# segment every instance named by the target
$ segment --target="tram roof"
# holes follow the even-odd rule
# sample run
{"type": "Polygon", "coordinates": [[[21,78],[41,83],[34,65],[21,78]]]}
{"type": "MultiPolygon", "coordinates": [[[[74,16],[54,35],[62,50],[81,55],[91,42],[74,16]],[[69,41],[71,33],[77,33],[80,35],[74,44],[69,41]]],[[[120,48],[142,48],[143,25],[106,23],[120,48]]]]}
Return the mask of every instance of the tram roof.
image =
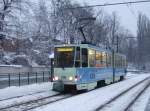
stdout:
{"type": "Polygon", "coordinates": [[[77,47],[78,46],[84,48],[91,48],[97,50],[110,52],[112,50],[105,49],[101,47],[96,46],[89,44],[64,44],[60,45],[55,45],[55,47],[73,47],[73,46],[77,47]]]}
{"type": "MultiPolygon", "coordinates": [[[[89,48],[100,51],[104,51],[110,53],[111,53],[111,50],[110,49],[106,49],[99,46],[95,46],[90,44],[63,44],[61,45],[55,45],[55,47],[74,47],[72,46],[77,47],[78,46],[84,48],[89,48]]],[[[120,55],[125,56],[123,54],[117,53],[117,55],[120,55]]]]}

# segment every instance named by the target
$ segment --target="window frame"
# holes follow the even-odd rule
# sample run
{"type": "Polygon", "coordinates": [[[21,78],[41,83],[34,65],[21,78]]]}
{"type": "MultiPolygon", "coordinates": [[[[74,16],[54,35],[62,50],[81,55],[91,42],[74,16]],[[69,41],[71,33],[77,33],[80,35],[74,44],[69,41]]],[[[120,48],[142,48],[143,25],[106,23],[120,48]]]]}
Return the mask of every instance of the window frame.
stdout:
{"type": "Polygon", "coordinates": [[[95,67],[96,63],[95,65],[96,61],[96,51],[93,49],[88,49],[88,58],[89,64],[88,62],[89,65],[87,66],[91,67],[95,67]],[[94,51],[91,53],[91,55],[93,55],[92,59],[93,57],[93,64],[90,64],[91,61],[90,58],[91,60],[90,56],[90,51],[94,51]]]}

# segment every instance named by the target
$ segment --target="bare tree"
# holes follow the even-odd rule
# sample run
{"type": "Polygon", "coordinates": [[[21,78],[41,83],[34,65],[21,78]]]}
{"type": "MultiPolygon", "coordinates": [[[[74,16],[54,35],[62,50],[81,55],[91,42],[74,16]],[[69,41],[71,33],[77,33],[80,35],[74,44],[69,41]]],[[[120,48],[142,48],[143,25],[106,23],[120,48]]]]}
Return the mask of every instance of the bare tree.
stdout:
{"type": "Polygon", "coordinates": [[[150,55],[150,50],[149,52],[150,44],[149,46],[150,42],[150,21],[145,15],[140,13],[139,15],[137,24],[138,28],[137,32],[138,44],[138,61],[139,61],[138,65],[141,66],[143,65],[143,68],[145,64],[148,60],[149,62],[150,60],[148,59],[150,55]]]}
{"type": "MultiPolygon", "coordinates": [[[[56,20],[57,21],[56,25],[53,25],[54,28],[51,28],[55,30],[55,32],[59,32],[56,34],[58,34],[57,36],[62,38],[58,38],[60,39],[64,39],[64,41],[73,43],[76,42],[77,42],[82,39],[81,36],[80,32],[78,30],[79,27],[84,25],[89,21],[81,21],[81,18],[86,18],[91,17],[93,16],[93,12],[92,9],[79,9],[73,10],[69,8],[76,6],[80,6],[77,4],[73,4],[68,0],[53,0],[53,3],[55,7],[54,8],[54,14],[53,18],[54,24],[56,20]]],[[[85,28],[84,30],[87,35],[86,31],[87,29],[85,28]]]]}
{"type": "Polygon", "coordinates": [[[15,28],[20,26],[17,24],[18,20],[22,17],[20,17],[20,13],[26,14],[25,7],[26,6],[28,5],[29,7],[29,2],[25,1],[27,0],[22,1],[24,0],[0,0],[1,9],[0,10],[0,32],[6,35],[6,34],[9,35],[10,31],[14,31],[15,28]]]}

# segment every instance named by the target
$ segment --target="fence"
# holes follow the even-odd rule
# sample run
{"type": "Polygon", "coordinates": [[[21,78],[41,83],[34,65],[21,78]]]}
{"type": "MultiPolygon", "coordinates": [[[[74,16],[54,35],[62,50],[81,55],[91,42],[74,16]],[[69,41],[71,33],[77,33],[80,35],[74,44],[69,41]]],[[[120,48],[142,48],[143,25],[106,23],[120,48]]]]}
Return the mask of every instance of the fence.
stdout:
{"type": "Polygon", "coordinates": [[[8,87],[9,85],[9,87],[12,86],[16,86],[27,85],[35,83],[46,82],[51,81],[51,76],[52,78],[51,71],[44,71],[42,72],[30,72],[14,73],[6,73],[0,74],[0,88],[8,87]]]}

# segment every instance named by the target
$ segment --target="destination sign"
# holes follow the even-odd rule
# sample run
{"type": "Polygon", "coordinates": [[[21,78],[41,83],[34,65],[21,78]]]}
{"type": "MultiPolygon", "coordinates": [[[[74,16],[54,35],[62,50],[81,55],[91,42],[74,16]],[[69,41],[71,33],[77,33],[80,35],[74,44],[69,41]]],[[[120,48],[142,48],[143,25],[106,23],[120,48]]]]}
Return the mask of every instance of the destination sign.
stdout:
{"type": "Polygon", "coordinates": [[[60,52],[73,51],[73,48],[69,47],[71,48],[68,47],[66,48],[57,48],[57,51],[60,52]]]}

